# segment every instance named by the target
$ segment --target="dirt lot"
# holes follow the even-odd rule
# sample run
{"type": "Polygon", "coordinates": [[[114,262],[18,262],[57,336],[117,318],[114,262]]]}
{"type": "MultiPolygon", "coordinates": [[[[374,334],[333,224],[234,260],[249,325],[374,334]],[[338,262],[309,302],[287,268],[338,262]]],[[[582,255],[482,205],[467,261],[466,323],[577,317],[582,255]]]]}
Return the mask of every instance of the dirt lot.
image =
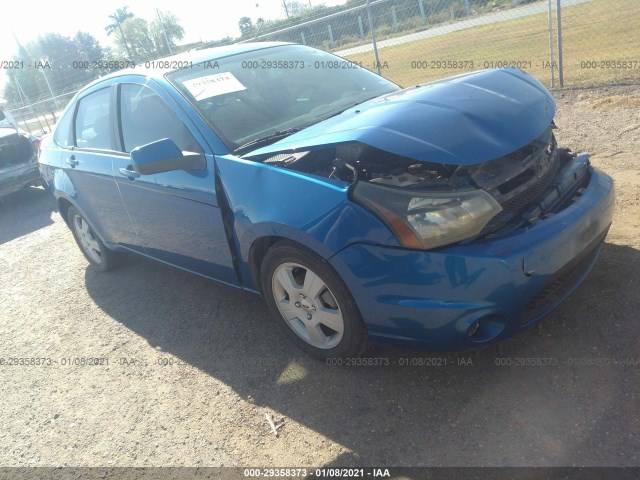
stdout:
{"type": "Polygon", "coordinates": [[[367,355],[390,358],[389,367],[333,367],[311,360],[296,350],[270,319],[261,299],[134,257],[119,269],[105,275],[88,266],[60,217],[51,211],[44,190],[29,189],[7,197],[0,211],[0,357],[52,358],[52,365],[0,366],[0,466],[237,466],[408,465],[639,466],[640,445],[640,160],[640,87],[610,87],[598,89],[556,92],[560,144],[593,152],[593,163],[613,176],[617,185],[617,214],[599,262],[585,284],[555,313],[525,333],[498,346],[471,353],[443,355],[371,348],[367,355]],[[556,358],[556,366],[498,366],[498,359],[556,358]],[[439,357],[447,361],[441,366],[400,366],[407,358],[439,357]],[[78,357],[108,358],[108,365],[73,366],[78,357]],[[264,413],[283,423],[278,439],[271,432],[264,413]]]}

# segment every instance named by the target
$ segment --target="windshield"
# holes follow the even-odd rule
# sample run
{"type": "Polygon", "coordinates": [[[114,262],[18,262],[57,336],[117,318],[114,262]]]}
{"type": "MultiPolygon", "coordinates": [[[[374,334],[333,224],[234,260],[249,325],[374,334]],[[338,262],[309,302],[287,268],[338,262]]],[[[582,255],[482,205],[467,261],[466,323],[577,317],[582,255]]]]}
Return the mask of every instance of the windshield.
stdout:
{"type": "MultiPolygon", "coordinates": [[[[366,100],[398,90],[398,86],[369,71],[341,58],[319,50],[299,45],[286,45],[262,49],[209,61],[191,68],[172,72],[167,77],[190,101],[232,150],[278,132],[289,132],[305,128],[366,100]]],[[[282,135],[274,135],[272,141],[278,140],[282,135]]]]}

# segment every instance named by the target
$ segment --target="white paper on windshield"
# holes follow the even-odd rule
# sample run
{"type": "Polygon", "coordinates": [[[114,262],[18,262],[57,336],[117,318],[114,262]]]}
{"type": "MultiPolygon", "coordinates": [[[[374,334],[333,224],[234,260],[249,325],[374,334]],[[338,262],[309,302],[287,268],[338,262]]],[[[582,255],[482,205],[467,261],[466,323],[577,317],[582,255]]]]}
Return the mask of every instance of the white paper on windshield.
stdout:
{"type": "Polygon", "coordinates": [[[222,72],[190,80],[183,82],[184,85],[197,101],[229,93],[246,90],[246,87],[230,72],[222,72]]]}

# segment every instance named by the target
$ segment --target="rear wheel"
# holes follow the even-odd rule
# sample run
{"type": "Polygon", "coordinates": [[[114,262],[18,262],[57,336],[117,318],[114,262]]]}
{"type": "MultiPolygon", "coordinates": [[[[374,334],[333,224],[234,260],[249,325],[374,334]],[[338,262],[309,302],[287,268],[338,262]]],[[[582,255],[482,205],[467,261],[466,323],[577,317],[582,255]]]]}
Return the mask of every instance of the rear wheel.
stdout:
{"type": "Polygon", "coordinates": [[[69,207],[67,215],[68,221],[77,244],[87,260],[101,271],[107,271],[115,267],[119,258],[118,254],[107,249],[102,242],[94,232],[86,220],[75,207],[69,207]]]}
{"type": "Polygon", "coordinates": [[[344,357],[357,356],[363,352],[367,343],[367,334],[359,312],[355,303],[344,283],[331,266],[314,253],[289,242],[281,242],[269,250],[263,259],[261,271],[261,287],[271,312],[280,322],[295,343],[309,354],[318,358],[344,357]]]}

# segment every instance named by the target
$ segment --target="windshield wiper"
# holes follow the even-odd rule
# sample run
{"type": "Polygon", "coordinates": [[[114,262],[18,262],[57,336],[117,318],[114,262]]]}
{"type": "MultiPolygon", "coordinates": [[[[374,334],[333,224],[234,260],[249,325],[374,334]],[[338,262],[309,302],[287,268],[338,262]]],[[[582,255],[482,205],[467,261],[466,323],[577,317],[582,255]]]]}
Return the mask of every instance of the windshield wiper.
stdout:
{"type": "Polygon", "coordinates": [[[281,131],[277,131],[271,134],[259,138],[246,143],[240,146],[234,150],[237,154],[252,147],[256,148],[260,146],[266,145],[274,141],[285,137],[293,134],[302,130],[298,128],[290,128],[281,131]]]}

